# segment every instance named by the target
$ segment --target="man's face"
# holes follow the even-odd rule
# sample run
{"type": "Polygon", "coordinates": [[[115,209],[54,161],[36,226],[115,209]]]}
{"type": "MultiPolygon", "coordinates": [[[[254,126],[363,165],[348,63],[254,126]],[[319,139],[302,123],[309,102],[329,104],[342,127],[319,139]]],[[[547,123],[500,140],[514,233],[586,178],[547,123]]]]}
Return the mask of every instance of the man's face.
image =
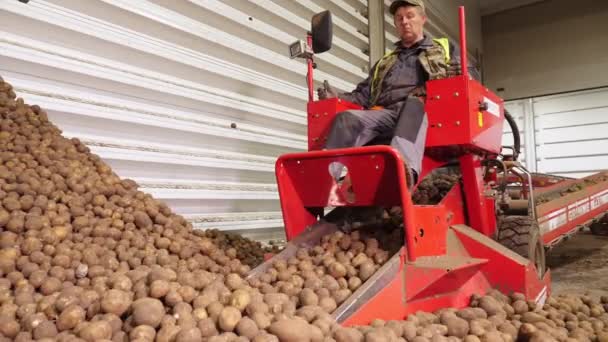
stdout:
{"type": "Polygon", "coordinates": [[[421,9],[415,6],[400,6],[397,10],[394,16],[394,23],[401,39],[406,44],[413,44],[423,38],[423,27],[427,20],[426,16],[421,13],[421,9]]]}

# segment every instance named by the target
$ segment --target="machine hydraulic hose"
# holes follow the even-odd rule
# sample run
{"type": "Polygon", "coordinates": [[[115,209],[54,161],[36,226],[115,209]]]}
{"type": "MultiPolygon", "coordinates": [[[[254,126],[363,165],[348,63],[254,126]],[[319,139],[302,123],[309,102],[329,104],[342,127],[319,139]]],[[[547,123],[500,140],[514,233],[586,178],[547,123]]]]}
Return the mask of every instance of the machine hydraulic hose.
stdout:
{"type": "Polygon", "coordinates": [[[504,112],[505,118],[507,121],[512,131],[514,143],[513,150],[513,156],[514,160],[517,160],[519,155],[521,151],[521,139],[519,129],[515,120],[511,114],[505,109],[504,112]]]}

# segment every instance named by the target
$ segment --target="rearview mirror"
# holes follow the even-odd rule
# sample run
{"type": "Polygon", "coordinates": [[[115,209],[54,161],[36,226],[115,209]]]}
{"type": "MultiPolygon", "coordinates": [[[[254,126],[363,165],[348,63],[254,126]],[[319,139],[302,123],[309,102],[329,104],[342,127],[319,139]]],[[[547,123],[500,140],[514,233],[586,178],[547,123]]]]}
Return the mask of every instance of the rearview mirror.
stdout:
{"type": "Polygon", "coordinates": [[[331,49],[332,43],[333,32],[332,17],[330,11],[325,11],[316,14],[312,17],[311,22],[312,44],[312,48],[314,53],[316,54],[325,52],[331,49]]]}

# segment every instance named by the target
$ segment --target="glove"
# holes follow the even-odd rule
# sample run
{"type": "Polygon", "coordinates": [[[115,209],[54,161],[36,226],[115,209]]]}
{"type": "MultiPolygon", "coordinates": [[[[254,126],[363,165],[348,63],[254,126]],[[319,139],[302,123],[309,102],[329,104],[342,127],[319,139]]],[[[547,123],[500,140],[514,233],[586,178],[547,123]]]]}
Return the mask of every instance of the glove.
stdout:
{"type": "Polygon", "coordinates": [[[418,100],[424,104],[425,104],[426,100],[426,90],[424,86],[420,86],[415,88],[411,91],[410,96],[418,100]]]}
{"type": "Polygon", "coordinates": [[[448,77],[450,77],[457,76],[462,74],[461,65],[459,62],[451,62],[449,66],[448,67],[448,77]]]}
{"type": "Polygon", "coordinates": [[[418,97],[426,97],[426,90],[424,86],[420,86],[413,89],[410,94],[413,96],[418,97]]]}
{"type": "Polygon", "coordinates": [[[318,88],[317,91],[318,96],[319,100],[322,100],[330,98],[334,98],[338,97],[338,95],[337,91],[330,86],[328,81],[324,79],[323,86],[323,87],[318,88]]]}

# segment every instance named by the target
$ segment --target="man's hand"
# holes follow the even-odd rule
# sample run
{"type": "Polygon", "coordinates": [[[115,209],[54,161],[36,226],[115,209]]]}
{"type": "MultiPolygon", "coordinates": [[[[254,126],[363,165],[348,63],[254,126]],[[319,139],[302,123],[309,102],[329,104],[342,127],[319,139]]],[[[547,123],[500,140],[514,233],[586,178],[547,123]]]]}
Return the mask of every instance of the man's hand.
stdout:
{"type": "Polygon", "coordinates": [[[412,90],[410,94],[415,97],[426,97],[426,90],[424,86],[418,86],[412,90]]]}
{"type": "Polygon", "coordinates": [[[318,88],[317,91],[318,96],[319,100],[322,100],[330,98],[334,98],[338,97],[338,95],[337,91],[330,86],[328,81],[324,79],[323,86],[323,87],[318,88]]]}
{"type": "Polygon", "coordinates": [[[459,62],[451,62],[449,66],[448,67],[448,77],[450,77],[457,76],[462,74],[461,65],[459,62]]]}
{"type": "Polygon", "coordinates": [[[415,99],[417,99],[424,104],[426,101],[426,90],[424,86],[420,86],[415,88],[410,92],[410,96],[414,98],[415,99]]]}

